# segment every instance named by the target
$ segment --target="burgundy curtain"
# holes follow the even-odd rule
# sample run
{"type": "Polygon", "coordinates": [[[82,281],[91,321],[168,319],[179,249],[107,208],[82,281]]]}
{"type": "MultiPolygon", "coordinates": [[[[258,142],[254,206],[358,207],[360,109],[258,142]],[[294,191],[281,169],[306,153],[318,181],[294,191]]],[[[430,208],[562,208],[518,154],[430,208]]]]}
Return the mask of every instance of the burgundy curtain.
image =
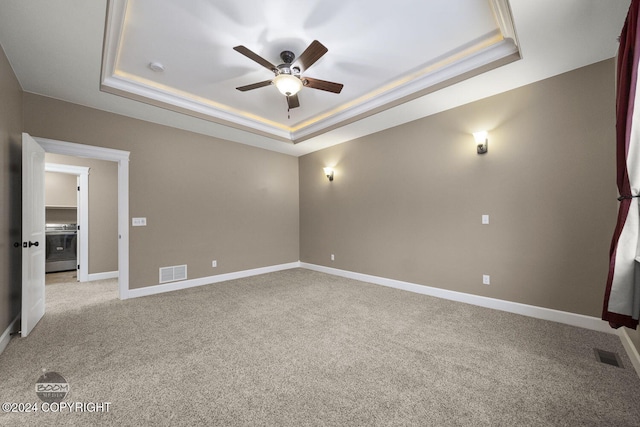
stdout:
{"type": "Polygon", "coordinates": [[[635,117],[635,104],[640,54],[640,34],[638,26],[638,17],[640,6],[640,0],[633,0],[621,34],[618,54],[616,110],[617,180],[620,204],[617,221],[610,250],[610,262],[603,309],[602,319],[609,322],[612,327],[617,328],[624,326],[635,329],[637,327],[640,308],[640,261],[638,248],[640,223],[640,210],[638,206],[640,185],[640,117],[635,117]]]}

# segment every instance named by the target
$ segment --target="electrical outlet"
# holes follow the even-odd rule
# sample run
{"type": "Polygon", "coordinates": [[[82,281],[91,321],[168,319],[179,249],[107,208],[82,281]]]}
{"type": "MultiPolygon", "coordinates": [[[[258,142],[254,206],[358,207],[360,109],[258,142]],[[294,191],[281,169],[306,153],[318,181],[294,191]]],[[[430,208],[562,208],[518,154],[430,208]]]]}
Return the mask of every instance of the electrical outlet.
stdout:
{"type": "Polygon", "coordinates": [[[484,225],[489,224],[489,215],[485,214],[483,215],[482,216],[482,224],[484,225]]]}
{"type": "Polygon", "coordinates": [[[146,217],[140,217],[138,218],[132,218],[132,226],[145,226],[147,225],[146,221],[146,217]]]}
{"type": "Polygon", "coordinates": [[[217,260],[213,260],[212,263],[212,267],[215,268],[217,267],[217,260]]]}
{"type": "Polygon", "coordinates": [[[482,278],[482,283],[486,285],[490,285],[490,276],[488,275],[483,275],[482,278]]]}
{"type": "Polygon", "coordinates": [[[333,254],[331,254],[331,261],[335,261],[335,255],[333,254]]]}

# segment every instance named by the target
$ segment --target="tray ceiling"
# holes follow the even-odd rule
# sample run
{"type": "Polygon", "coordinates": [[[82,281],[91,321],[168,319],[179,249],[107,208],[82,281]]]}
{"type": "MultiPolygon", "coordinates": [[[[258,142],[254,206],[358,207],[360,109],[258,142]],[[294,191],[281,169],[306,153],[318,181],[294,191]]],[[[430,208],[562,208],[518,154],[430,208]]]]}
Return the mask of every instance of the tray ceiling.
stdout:
{"type": "Polygon", "coordinates": [[[511,13],[506,0],[432,0],[428,2],[401,0],[390,7],[388,2],[351,2],[340,0],[297,2],[278,0],[216,0],[193,0],[177,2],[172,0],[111,0],[108,5],[101,85],[102,90],[277,139],[296,143],[520,58],[511,13]],[[298,56],[316,38],[329,49],[311,68],[303,71],[303,76],[343,83],[344,87],[340,95],[303,86],[298,96],[301,106],[288,111],[286,98],[272,85],[246,92],[237,91],[237,87],[274,78],[272,72],[233,50],[234,46],[243,45],[275,65],[281,64],[280,51],[289,50],[298,56]]]}

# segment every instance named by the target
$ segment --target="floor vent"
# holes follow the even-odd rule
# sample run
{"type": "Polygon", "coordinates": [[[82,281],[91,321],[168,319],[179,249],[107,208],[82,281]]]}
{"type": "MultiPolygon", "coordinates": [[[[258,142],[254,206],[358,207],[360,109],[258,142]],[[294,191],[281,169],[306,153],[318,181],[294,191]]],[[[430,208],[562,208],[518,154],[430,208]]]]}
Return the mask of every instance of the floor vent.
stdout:
{"type": "Polygon", "coordinates": [[[596,358],[599,362],[611,365],[617,367],[623,368],[623,366],[619,356],[617,353],[615,353],[595,348],[594,350],[596,358]]]}
{"type": "Polygon", "coordinates": [[[159,283],[163,283],[187,279],[187,265],[181,265],[179,266],[163,267],[159,269],[159,283]]]}

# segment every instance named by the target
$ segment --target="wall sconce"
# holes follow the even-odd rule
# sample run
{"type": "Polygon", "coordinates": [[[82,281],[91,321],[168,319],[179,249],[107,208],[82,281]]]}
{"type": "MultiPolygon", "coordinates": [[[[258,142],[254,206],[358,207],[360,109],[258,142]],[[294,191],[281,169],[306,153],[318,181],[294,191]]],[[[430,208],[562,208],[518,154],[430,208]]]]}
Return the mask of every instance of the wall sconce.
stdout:
{"type": "Polygon", "coordinates": [[[481,131],[473,133],[477,146],[477,153],[479,154],[483,154],[487,153],[488,149],[488,135],[487,131],[481,131]]]}
{"type": "Polygon", "coordinates": [[[334,170],[330,167],[325,167],[324,170],[324,172],[329,181],[333,181],[334,177],[334,170]]]}

